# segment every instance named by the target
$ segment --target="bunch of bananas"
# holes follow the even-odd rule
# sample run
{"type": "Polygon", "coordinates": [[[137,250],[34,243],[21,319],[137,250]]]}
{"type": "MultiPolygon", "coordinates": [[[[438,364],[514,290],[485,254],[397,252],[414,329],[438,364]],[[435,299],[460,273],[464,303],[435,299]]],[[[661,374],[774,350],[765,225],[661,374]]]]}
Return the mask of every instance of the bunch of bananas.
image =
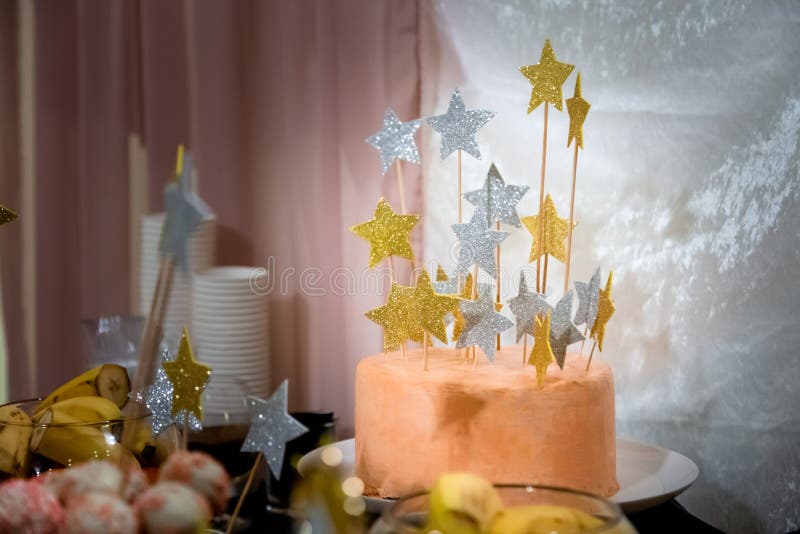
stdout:
{"type": "Polygon", "coordinates": [[[61,465],[68,466],[92,459],[110,459],[122,464],[136,460],[133,454],[116,440],[110,429],[119,424],[121,409],[127,401],[130,390],[130,382],[126,369],[118,365],[106,364],[87,371],[59,387],[37,405],[32,415],[28,415],[17,405],[11,404],[0,407],[0,471],[13,476],[24,476],[28,474],[32,454],[37,454],[61,465]]]}
{"type": "MultiPolygon", "coordinates": [[[[450,473],[440,476],[430,494],[428,523],[426,532],[437,531],[443,534],[549,534],[553,532],[570,532],[595,531],[603,522],[599,519],[581,511],[567,506],[549,505],[523,505],[504,507],[500,496],[491,483],[476,475],[468,473],[450,473]]],[[[620,534],[631,532],[621,528],[608,533],[620,534]]]]}

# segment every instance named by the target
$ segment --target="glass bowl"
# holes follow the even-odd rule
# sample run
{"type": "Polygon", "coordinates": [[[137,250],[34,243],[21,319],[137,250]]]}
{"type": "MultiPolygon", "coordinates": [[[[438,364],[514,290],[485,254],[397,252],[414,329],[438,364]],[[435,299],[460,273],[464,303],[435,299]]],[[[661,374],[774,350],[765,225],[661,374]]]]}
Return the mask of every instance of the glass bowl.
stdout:
{"type": "MultiPolygon", "coordinates": [[[[571,508],[582,512],[600,520],[601,524],[593,527],[580,529],[573,526],[560,529],[549,524],[545,530],[538,530],[532,526],[519,530],[519,534],[531,534],[541,532],[552,534],[600,533],[607,534],[637,534],[635,530],[622,513],[617,505],[607,500],[589,493],[564,488],[536,485],[499,484],[495,486],[505,509],[535,505],[547,505],[571,508]]],[[[426,526],[429,508],[429,492],[420,492],[398,499],[393,506],[385,511],[382,518],[386,531],[395,534],[412,534],[432,532],[447,534],[452,533],[428,530],[426,526]]]]}
{"type": "Polygon", "coordinates": [[[112,420],[43,424],[20,422],[16,409],[31,417],[42,399],[28,399],[0,405],[0,478],[39,476],[51,470],[67,467],[91,460],[111,460],[126,469],[137,466],[144,468],[157,467],[173,452],[179,448],[177,434],[173,427],[161,432],[157,438],[153,438],[150,413],[144,405],[131,399],[126,403],[119,418],[112,420]]]}

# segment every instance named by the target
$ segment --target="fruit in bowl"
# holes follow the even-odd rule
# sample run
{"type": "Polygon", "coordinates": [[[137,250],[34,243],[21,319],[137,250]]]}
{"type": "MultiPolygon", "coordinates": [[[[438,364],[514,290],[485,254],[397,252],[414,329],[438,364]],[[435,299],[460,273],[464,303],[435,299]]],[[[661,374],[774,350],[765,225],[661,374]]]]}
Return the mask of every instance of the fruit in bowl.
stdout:
{"type": "Polygon", "coordinates": [[[457,472],[444,474],[436,482],[430,492],[417,493],[400,499],[383,516],[388,532],[397,533],[486,534],[570,534],[584,532],[612,534],[636,534],[635,530],[627,521],[617,506],[600,497],[571,489],[531,485],[493,485],[488,481],[474,474],[457,472]]]}
{"type": "Polygon", "coordinates": [[[149,422],[149,413],[143,405],[129,399],[130,382],[125,368],[107,363],[87,371],[62,385],[45,398],[15,402],[0,406],[0,471],[7,477],[19,477],[36,476],[58,467],[66,467],[92,460],[110,460],[126,470],[134,466],[153,467],[158,465],[178,446],[174,432],[164,432],[154,439],[149,422]]]}

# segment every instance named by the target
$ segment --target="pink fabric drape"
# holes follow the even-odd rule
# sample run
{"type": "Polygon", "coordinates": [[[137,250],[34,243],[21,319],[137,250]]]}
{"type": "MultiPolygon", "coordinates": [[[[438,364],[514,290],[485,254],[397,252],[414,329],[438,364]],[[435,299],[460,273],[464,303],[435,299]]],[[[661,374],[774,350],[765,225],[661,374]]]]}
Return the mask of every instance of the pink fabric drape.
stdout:
{"type": "MultiPolygon", "coordinates": [[[[329,275],[347,267],[359,281],[366,266],[368,246],[350,234],[346,227],[369,218],[380,194],[399,206],[393,174],[381,178],[378,156],[363,140],[379,128],[385,107],[391,105],[404,120],[419,117],[419,6],[416,2],[367,0],[270,2],[256,1],[128,2],[36,0],[36,136],[37,312],[34,318],[38,334],[36,392],[25,391],[25,368],[19,355],[22,317],[9,321],[14,396],[44,392],[79,369],[81,354],[78,322],[81,317],[129,311],[129,229],[128,194],[127,142],[129,133],[138,132],[147,146],[151,211],[161,210],[163,187],[171,172],[176,144],[186,142],[195,154],[200,191],[215,211],[223,228],[219,246],[219,263],[269,266],[273,257],[277,277],[289,278],[285,292],[277,284],[271,296],[271,355],[274,383],[290,377],[292,407],[334,409],[344,430],[351,427],[354,365],[362,356],[380,350],[381,332],[361,315],[383,299],[375,293],[335,294],[329,287],[329,275]],[[307,281],[321,274],[310,292],[307,281]]],[[[15,230],[3,229],[3,283],[7,318],[17,313],[6,289],[14,284],[13,261],[6,260],[15,230]]],[[[404,167],[409,210],[420,211],[423,198],[417,167],[404,167]]],[[[14,176],[3,174],[3,194],[13,192],[14,176]]],[[[32,215],[23,213],[19,225],[32,215]]]]}

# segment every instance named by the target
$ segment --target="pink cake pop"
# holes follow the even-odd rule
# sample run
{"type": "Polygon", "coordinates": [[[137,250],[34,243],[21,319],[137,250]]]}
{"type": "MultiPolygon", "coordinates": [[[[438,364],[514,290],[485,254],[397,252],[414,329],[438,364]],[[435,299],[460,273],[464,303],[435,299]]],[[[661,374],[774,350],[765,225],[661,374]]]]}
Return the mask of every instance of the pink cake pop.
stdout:
{"type": "Polygon", "coordinates": [[[28,534],[57,534],[64,520],[64,511],[54,493],[46,486],[38,482],[19,479],[14,479],[0,484],[0,533],[11,533],[24,532],[28,534]]]}
{"type": "Polygon", "coordinates": [[[161,468],[158,481],[171,481],[180,482],[188,485],[208,499],[214,513],[219,513],[225,510],[232,491],[230,478],[223,466],[211,456],[202,452],[178,451],[171,455],[161,468]]]}
{"type": "Polygon", "coordinates": [[[71,498],[65,517],[63,529],[59,534],[138,534],[138,523],[137,518],[132,507],[117,496],[112,494],[104,493],[92,493],[71,498]]]}
{"type": "Polygon", "coordinates": [[[165,481],[157,483],[149,488],[136,499],[134,507],[144,531],[149,534],[166,534],[193,533],[207,527],[211,519],[211,509],[205,497],[189,487],[176,482],[165,481]]]}

